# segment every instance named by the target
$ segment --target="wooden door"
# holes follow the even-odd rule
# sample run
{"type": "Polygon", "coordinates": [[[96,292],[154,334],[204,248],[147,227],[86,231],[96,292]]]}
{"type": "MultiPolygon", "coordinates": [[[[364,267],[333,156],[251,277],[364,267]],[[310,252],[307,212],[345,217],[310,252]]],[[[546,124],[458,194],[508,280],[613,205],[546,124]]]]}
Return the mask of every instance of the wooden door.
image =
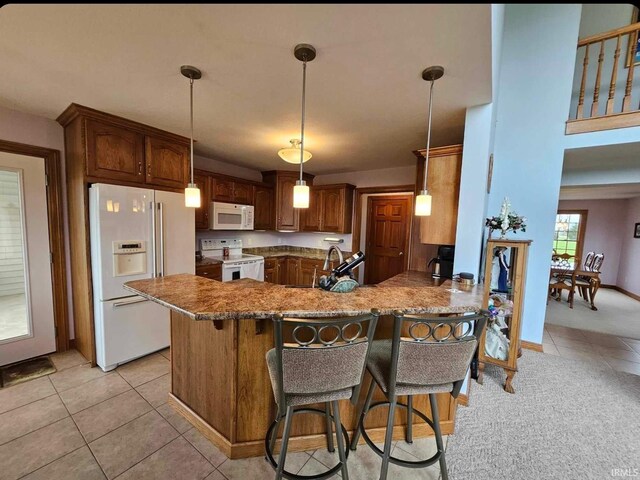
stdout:
{"type": "Polygon", "coordinates": [[[209,210],[211,198],[210,185],[211,177],[203,173],[197,172],[194,175],[194,181],[200,190],[201,200],[201,206],[195,210],[195,223],[196,229],[209,229],[209,210]]]}
{"type": "Polygon", "coordinates": [[[275,215],[274,201],[273,197],[274,195],[273,188],[264,186],[256,186],[254,192],[254,197],[253,201],[254,209],[254,230],[273,230],[275,227],[274,219],[275,215]]]}
{"type": "Polygon", "coordinates": [[[310,186],[310,197],[309,208],[301,210],[300,215],[300,230],[313,232],[317,232],[321,231],[320,227],[322,211],[321,210],[322,200],[321,200],[323,191],[310,186]]]}
{"type": "Polygon", "coordinates": [[[327,232],[341,232],[344,230],[345,204],[345,190],[342,188],[332,188],[322,190],[322,218],[320,227],[320,231],[327,232]]]}
{"type": "Polygon", "coordinates": [[[239,204],[251,204],[253,200],[253,194],[254,186],[250,184],[246,183],[237,182],[233,182],[233,202],[239,204]]]}
{"type": "Polygon", "coordinates": [[[144,136],[137,132],[92,120],[86,120],[85,126],[86,132],[87,162],[87,176],[100,179],[138,183],[145,183],[144,164],[144,136]]]}
{"type": "Polygon", "coordinates": [[[189,163],[189,147],[185,145],[175,143],[159,138],[147,136],[145,152],[146,160],[146,183],[148,184],[172,187],[179,189],[184,189],[190,180],[189,163]]]}
{"type": "Polygon", "coordinates": [[[214,176],[212,184],[212,200],[222,202],[233,202],[233,192],[234,182],[223,178],[215,177],[214,176]]]}
{"type": "Polygon", "coordinates": [[[367,228],[366,245],[365,284],[377,284],[406,270],[408,262],[408,253],[412,215],[412,198],[409,194],[401,196],[372,196],[368,197],[367,216],[367,228]]]}
{"type": "Polygon", "coordinates": [[[299,226],[299,216],[298,209],[293,208],[293,190],[298,176],[293,175],[291,176],[279,176],[277,181],[276,210],[278,213],[276,226],[278,230],[288,230],[297,231],[299,226]]]}

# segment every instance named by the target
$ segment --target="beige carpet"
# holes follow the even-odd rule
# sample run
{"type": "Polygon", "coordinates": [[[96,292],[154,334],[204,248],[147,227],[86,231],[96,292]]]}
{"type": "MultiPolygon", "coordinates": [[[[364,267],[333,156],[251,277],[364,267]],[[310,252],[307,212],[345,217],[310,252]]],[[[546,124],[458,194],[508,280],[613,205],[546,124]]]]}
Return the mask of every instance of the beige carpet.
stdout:
{"type": "Polygon", "coordinates": [[[615,290],[600,288],[597,294],[596,301],[597,311],[593,311],[585,301],[576,294],[574,302],[574,308],[570,309],[566,300],[568,292],[563,292],[563,302],[558,302],[550,298],[547,306],[545,323],[621,336],[640,340],[640,302],[615,290]]]}
{"type": "Polygon", "coordinates": [[[598,364],[529,351],[525,351],[519,363],[519,371],[514,380],[515,396],[502,391],[503,371],[491,366],[486,368],[484,385],[471,384],[470,407],[458,409],[455,434],[448,438],[447,457],[451,480],[480,480],[599,479],[612,478],[612,469],[640,468],[640,377],[615,371],[598,364]]]}

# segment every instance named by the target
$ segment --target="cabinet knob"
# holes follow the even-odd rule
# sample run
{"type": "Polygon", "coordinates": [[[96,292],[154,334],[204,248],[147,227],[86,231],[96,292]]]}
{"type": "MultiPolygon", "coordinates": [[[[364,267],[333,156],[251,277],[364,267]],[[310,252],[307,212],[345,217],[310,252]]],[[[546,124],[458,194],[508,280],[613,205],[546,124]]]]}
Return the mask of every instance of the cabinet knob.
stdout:
{"type": "Polygon", "coordinates": [[[400,256],[404,255],[403,254],[402,250],[401,253],[400,251],[398,255],[400,256]]]}

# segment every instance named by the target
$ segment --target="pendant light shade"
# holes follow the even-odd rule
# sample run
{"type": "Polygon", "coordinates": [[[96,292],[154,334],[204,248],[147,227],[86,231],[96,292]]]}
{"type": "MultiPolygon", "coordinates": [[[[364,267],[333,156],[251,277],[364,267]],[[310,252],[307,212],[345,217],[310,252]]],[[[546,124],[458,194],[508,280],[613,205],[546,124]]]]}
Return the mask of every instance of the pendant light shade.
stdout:
{"type": "MultiPolygon", "coordinates": [[[[280,149],[277,154],[285,161],[289,163],[296,164],[300,162],[300,156],[301,144],[300,140],[294,139],[290,140],[291,146],[286,148],[280,149]]],[[[307,162],[313,156],[310,152],[305,150],[303,153],[303,162],[307,162]]]]}
{"type": "Polygon", "coordinates": [[[427,180],[430,144],[431,135],[432,117],[433,91],[434,81],[444,76],[444,68],[440,66],[432,66],[425,69],[422,73],[422,78],[426,81],[430,81],[429,105],[428,114],[428,127],[423,182],[423,187],[419,194],[415,197],[415,216],[430,216],[432,208],[432,197],[428,194],[427,187],[427,180]]]}
{"type": "Polygon", "coordinates": [[[201,78],[202,74],[198,68],[188,65],[183,65],[180,69],[182,75],[190,79],[190,176],[190,182],[185,189],[185,207],[198,208],[201,206],[201,197],[199,187],[194,183],[193,164],[193,159],[194,155],[193,148],[194,138],[193,131],[193,86],[194,80],[201,78]]]}
{"type": "MultiPolygon", "coordinates": [[[[297,150],[298,160],[300,167],[300,176],[293,190],[293,208],[309,208],[309,199],[310,193],[309,188],[303,178],[303,163],[311,158],[311,154],[304,150],[305,107],[306,93],[306,72],[307,62],[312,61],[316,56],[316,50],[312,45],[306,44],[298,44],[294,49],[294,56],[303,63],[302,103],[301,122],[301,132],[299,146],[295,143],[298,141],[291,140],[292,147],[297,150]],[[308,154],[308,158],[304,157],[308,154]]],[[[285,157],[279,152],[280,156],[287,161],[285,157]]]]}

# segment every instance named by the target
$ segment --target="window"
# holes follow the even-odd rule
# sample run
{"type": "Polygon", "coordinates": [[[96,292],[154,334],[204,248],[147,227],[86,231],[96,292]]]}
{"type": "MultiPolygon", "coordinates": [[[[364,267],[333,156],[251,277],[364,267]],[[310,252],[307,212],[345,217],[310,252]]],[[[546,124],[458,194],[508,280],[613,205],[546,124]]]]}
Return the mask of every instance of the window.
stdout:
{"type": "Polygon", "coordinates": [[[558,254],[568,253],[578,259],[582,258],[583,247],[587,213],[586,211],[564,211],[558,211],[556,218],[553,250],[558,254]]]}

